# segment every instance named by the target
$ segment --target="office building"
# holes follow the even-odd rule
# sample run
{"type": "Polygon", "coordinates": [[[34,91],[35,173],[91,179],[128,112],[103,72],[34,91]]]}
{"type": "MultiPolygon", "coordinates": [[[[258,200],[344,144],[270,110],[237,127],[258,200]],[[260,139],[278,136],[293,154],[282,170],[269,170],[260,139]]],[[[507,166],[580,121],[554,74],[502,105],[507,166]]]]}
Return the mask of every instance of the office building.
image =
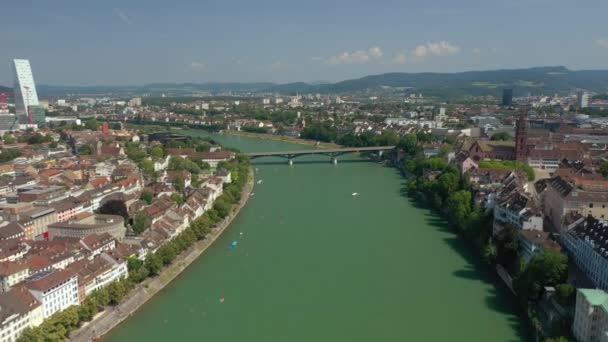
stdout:
{"type": "Polygon", "coordinates": [[[13,61],[15,74],[15,83],[14,88],[16,113],[19,123],[25,125],[32,125],[37,123],[44,124],[44,109],[40,106],[33,76],[29,60],[21,59],[16,59],[13,61]]]}
{"type": "Polygon", "coordinates": [[[512,106],[513,94],[513,89],[509,89],[503,89],[502,98],[502,106],[506,106],[507,107],[512,106]]]}
{"type": "Polygon", "coordinates": [[[579,109],[586,108],[589,106],[589,96],[587,92],[579,91],[577,94],[577,106],[579,109]]]}

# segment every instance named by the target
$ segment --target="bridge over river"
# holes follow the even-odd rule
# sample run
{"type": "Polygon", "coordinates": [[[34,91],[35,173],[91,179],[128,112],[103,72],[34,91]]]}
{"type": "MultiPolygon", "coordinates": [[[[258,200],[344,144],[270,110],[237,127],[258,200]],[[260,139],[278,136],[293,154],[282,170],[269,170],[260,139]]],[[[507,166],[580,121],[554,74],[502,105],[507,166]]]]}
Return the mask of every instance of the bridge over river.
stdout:
{"type": "Polygon", "coordinates": [[[344,154],[362,152],[377,152],[381,155],[384,151],[393,150],[396,146],[377,146],[375,147],[358,147],[340,148],[322,149],[302,150],[298,150],[274,152],[259,152],[247,153],[250,159],[265,157],[280,157],[288,159],[288,163],[292,166],[294,158],[305,155],[326,155],[330,157],[332,163],[337,164],[337,157],[344,154]]]}

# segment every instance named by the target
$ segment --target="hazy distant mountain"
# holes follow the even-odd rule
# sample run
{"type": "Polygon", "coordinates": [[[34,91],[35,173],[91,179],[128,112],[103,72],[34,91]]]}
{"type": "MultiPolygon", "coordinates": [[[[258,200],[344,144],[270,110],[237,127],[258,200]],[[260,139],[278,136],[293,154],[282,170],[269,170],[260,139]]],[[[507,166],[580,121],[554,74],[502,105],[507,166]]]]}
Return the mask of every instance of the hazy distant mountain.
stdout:
{"type": "Polygon", "coordinates": [[[11,87],[7,87],[3,86],[0,85],[0,93],[7,92],[11,92],[13,91],[11,87]]]}
{"type": "Polygon", "coordinates": [[[571,71],[563,66],[521,69],[461,72],[457,73],[388,73],[331,83],[313,82],[309,83],[299,82],[280,84],[266,82],[250,83],[220,82],[198,83],[159,83],[140,86],[103,86],[81,87],[50,86],[42,85],[38,87],[38,93],[42,96],[60,96],[66,94],[111,94],[127,96],[146,93],[156,95],[163,93],[170,95],[191,95],[198,92],[207,92],[213,94],[230,92],[275,93],[288,95],[313,93],[332,94],[359,92],[412,92],[421,93],[427,96],[437,96],[451,98],[472,95],[478,96],[489,95],[499,96],[504,88],[514,88],[515,95],[567,93],[577,89],[584,89],[603,93],[608,92],[608,70],[571,71]]]}
{"type": "Polygon", "coordinates": [[[302,86],[298,88],[291,84],[275,86],[270,90],[281,93],[337,93],[354,92],[378,89],[388,90],[392,88],[413,88],[413,91],[429,95],[445,96],[449,97],[469,95],[499,95],[503,88],[514,88],[516,95],[523,95],[528,93],[541,94],[565,93],[577,89],[584,89],[602,92],[608,91],[608,70],[578,71],[571,71],[564,67],[539,67],[538,68],[486,71],[477,71],[454,73],[389,73],[364,77],[330,84],[302,86]]]}

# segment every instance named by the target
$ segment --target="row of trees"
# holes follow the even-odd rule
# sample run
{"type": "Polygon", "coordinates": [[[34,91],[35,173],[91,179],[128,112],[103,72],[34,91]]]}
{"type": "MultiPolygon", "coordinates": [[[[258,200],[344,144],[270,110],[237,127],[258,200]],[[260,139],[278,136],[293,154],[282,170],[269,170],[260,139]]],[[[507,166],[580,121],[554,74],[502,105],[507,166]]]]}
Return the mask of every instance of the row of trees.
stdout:
{"type": "Polygon", "coordinates": [[[103,311],[106,307],[118,305],[131,290],[146,279],[160,274],[164,267],[169,265],[183,252],[192,246],[195,242],[205,239],[213,227],[229,215],[232,207],[240,201],[242,190],[249,180],[249,159],[243,155],[238,155],[235,161],[221,165],[231,171],[233,182],[224,186],[224,192],[214,203],[214,207],[191,223],[189,227],[172,240],[165,243],[143,261],[136,258],[128,258],[129,278],[111,283],[106,287],[96,291],[87,297],[82,305],[71,307],[48,318],[39,326],[33,329],[29,328],[19,337],[18,342],[51,342],[67,340],[70,332],[75,330],[85,322],[89,321],[99,312],[103,311]]]}

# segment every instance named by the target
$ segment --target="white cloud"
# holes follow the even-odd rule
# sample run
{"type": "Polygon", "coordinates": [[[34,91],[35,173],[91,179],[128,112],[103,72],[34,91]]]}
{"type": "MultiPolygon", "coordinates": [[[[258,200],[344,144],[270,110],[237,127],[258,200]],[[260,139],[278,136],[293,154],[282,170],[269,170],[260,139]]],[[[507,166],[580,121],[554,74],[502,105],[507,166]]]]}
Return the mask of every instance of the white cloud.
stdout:
{"type": "Polygon", "coordinates": [[[604,38],[599,38],[596,40],[595,41],[595,45],[599,47],[606,48],[608,48],[608,37],[602,37],[604,38]]]}
{"type": "Polygon", "coordinates": [[[398,54],[392,60],[394,64],[406,64],[408,59],[407,57],[407,53],[406,52],[402,52],[398,54]]]}
{"type": "Polygon", "coordinates": [[[438,56],[451,55],[459,53],[461,49],[460,46],[458,46],[446,41],[442,41],[438,42],[429,42],[425,44],[418,45],[413,51],[413,56],[420,58],[424,58],[428,56],[438,56]]]}
{"type": "Polygon", "coordinates": [[[472,50],[473,54],[477,56],[481,55],[481,49],[479,48],[473,48],[472,50]]]}
{"type": "Polygon", "coordinates": [[[379,58],[383,56],[383,52],[380,47],[376,46],[372,47],[368,50],[369,54],[372,58],[379,58]]]}
{"type": "Polygon", "coordinates": [[[285,69],[290,67],[290,65],[280,61],[276,61],[270,65],[270,69],[275,70],[285,69]]]}
{"type": "Polygon", "coordinates": [[[194,62],[191,62],[190,67],[192,70],[199,72],[204,71],[206,68],[206,64],[201,62],[196,61],[192,61],[194,62]]]}
{"type": "Polygon", "coordinates": [[[381,58],[383,56],[383,52],[381,48],[377,46],[373,46],[367,50],[359,50],[352,52],[344,52],[338,55],[332,56],[327,60],[328,63],[333,65],[348,64],[361,64],[371,62],[372,60],[381,58]]]}
{"type": "Polygon", "coordinates": [[[118,8],[114,8],[114,11],[116,15],[123,23],[131,25],[132,23],[132,22],[127,14],[118,8]]]}

